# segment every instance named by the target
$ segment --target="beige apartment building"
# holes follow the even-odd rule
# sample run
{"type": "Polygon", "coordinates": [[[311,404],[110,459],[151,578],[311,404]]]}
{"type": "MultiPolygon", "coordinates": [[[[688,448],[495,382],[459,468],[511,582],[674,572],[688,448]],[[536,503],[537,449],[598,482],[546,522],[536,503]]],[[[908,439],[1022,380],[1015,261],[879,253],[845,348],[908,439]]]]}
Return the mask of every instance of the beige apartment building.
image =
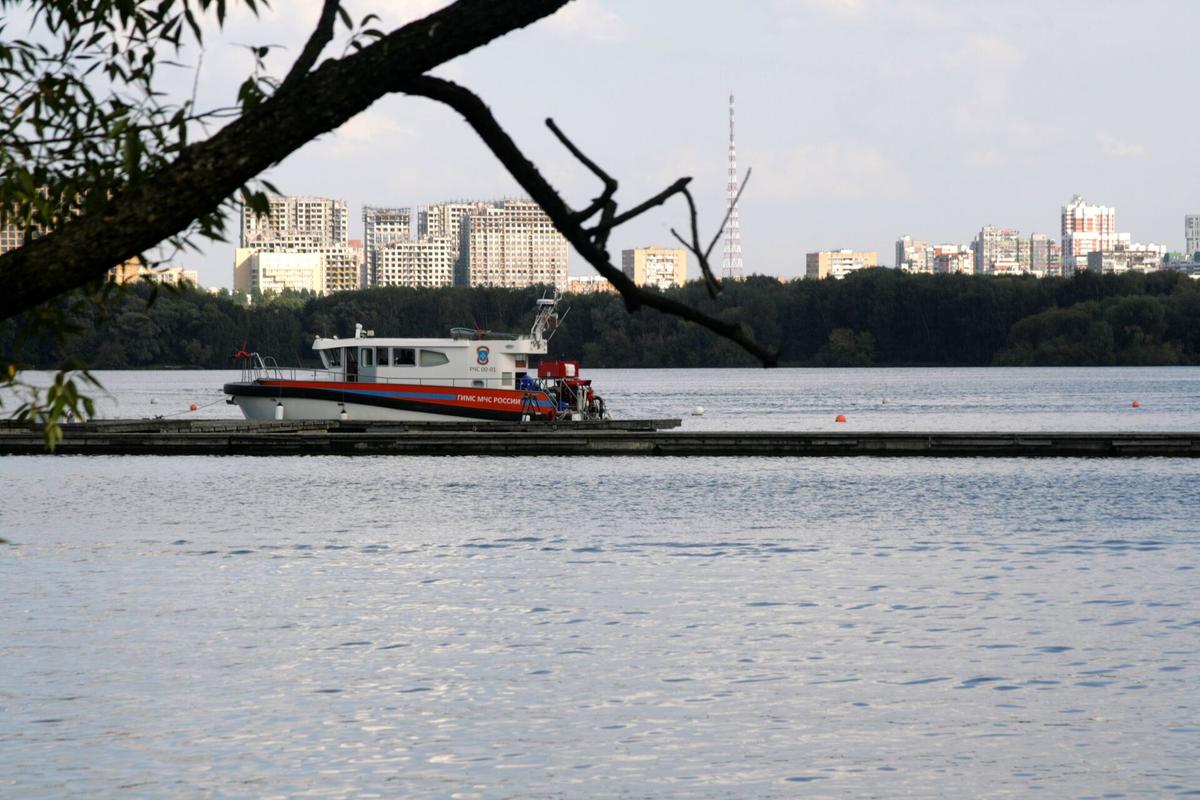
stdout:
{"type": "Polygon", "coordinates": [[[644,247],[622,251],[622,271],[639,286],[649,285],[663,290],[676,286],[682,286],[687,281],[687,250],[683,248],[644,247]]]}
{"type": "Polygon", "coordinates": [[[324,260],[319,253],[278,252],[261,252],[240,248],[237,251],[238,266],[235,275],[235,289],[249,293],[255,291],[280,293],[286,289],[298,291],[310,291],[320,294],[325,293],[326,281],[324,260]]]}
{"type": "Polygon", "coordinates": [[[269,198],[269,213],[257,215],[247,208],[242,208],[242,227],[240,247],[235,253],[234,290],[250,291],[249,274],[244,263],[250,252],[285,254],[316,254],[321,257],[324,279],[323,292],[332,292],[358,289],[361,285],[360,255],[348,245],[348,210],[345,200],[317,197],[277,196],[269,198]]]}
{"type": "Polygon", "coordinates": [[[457,249],[451,239],[444,238],[413,241],[396,240],[375,250],[375,272],[374,285],[382,287],[395,286],[432,288],[452,285],[457,249]]]}
{"type": "Polygon", "coordinates": [[[456,263],[454,279],[455,285],[519,288],[540,284],[553,285],[560,290],[567,290],[569,249],[566,239],[557,230],[541,207],[529,200],[506,200],[491,204],[477,204],[460,217],[462,248],[456,263]]]}
{"type": "Polygon", "coordinates": [[[141,281],[152,281],[161,284],[179,286],[186,283],[199,288],[199,276],[198,271],[175,266],[145,267],[138,258],[133,258],[109,271],[111,281],[117,284],[123,284],[141,281]]]}
{"type": "Polygon", "coordinates": [[[377,285],[378,255],[380,249],[396,242],[407,242],[413,238],[414,231],[412,209],[407,207],[390,208],[363,206],[363,230],[362,251],[366,269],[363,287],[377,285]]]}
{"type": "Polygon", "coordinates": [[[601,292],[608,293],[617,293],[617,289],[604,277],[599,275],[591,276],[573,276],[569,278],[567,290],[568,294],[589,294],[601,292]]]}
{"type": "Polygon", "coordinates": [[[861,269],[874,267],[878,265],[877,253],[873,251],[856,251],[843,249],[839,250],[811,252],[806,255],[806,279],[823,279],[828,278],[841,279],[852,272],[861,269]]]}

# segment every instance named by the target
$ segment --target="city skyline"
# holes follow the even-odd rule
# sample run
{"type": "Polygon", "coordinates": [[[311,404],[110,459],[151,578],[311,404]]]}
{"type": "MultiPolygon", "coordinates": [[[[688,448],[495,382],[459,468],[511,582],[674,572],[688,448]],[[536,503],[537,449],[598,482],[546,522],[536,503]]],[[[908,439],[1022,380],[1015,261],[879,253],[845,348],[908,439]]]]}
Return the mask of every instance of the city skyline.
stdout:
{"type": "MultiPolygon", "coordinates": [[[[937,241],[968,242],[985,223],[1053,234],[1062,201],[1075,193],[1122,209],[1122,229],[1181,250],[1181,223],[1200,206],[1186,179],[1200,163],[1187,135],[1191,117],[1174,76],[1187,73],[1188,33],[1200,14],[1191,4],[1166,2],[1138,9],[1064,1],[1050,12],[1034,2],[1009,2],[1003,9],[932,0],[893,5],[865,0],[783,0],[741,5],[580,0],[550,18],[443,67],[438,73],[475,89],[555,185],[584,204],[600,188],[543,126],[551,115],[584,151],[621,182],[618,199],[628,207],[681,175],[693,175],[702,229],[712,235],[724,211],[728,140],[728,94],[737,93],[739,165],[755,169],[740,205],[746,271],[792,276],[804,273],[804,252],[844,247],[890,253],[898,233],[910,231],[937,241]],[[740,48],[695,59],[696,40],[747,42],[740,48]],[[1056,78],[1081,68],[1104,77],[1063,88],[1056,78]],[[1153,50],[1155,59],[1120,58],[1120,70],[1109,66],[1106,54],[1153,50]],[[1116,107],[1148,113],[1094,113],[1116,107]]],[[[384,99],[337,132],[305,147],[266,175],[285,194],[344,197],[350,200],[351,238],[360,238],[362,205],[386,206],[416,197],[514,197],[522,192],[455,114],[418,98],[384,99]]],[[[225,102],[245,69],[235,44],[263,27],[238,17],[208,52],[199,100],[209,104],[225,102]]],[[[674,242],[668,228],[686,226],[686,209],[677,202],[616,231],[609,251],[674,242]]],[[[267,58],[277,73],[297,51],[318,9],[309,2],[287,12],[267,12],[283,50],[267,58]]],[[[206,256],[198,265],[205,283],[227,284],[228,246],[205,244],[206,256]]],[[[349,4],[353,14],[379,12],[387,25],[398,21],[396,9],[383,3],[349,4]]],[[[443,4],[425,1],[404,7],[413,17],[443,4]]],[[[572,275],[589,274],[581,259],[572,255],[572,275]]]]}

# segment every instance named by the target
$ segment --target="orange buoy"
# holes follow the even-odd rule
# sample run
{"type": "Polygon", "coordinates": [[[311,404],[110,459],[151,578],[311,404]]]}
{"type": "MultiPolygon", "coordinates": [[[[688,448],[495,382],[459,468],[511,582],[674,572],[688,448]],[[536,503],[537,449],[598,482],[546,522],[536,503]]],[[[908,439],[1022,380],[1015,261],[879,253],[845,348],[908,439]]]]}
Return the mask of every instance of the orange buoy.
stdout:
{"type": "Polygon", "coordinates": [[[1132,409],[1133,408],[1140,408],[1141,405],[1139,400],[1133,400],[1131,404],[1132,409]]]}
{"type": "Polygon", "coordinates": [[[835,423],[843,423],[847,422],[846,416],[842,414],[838,414],[835,419],[835,423]]]}
{"type": "Polygon", "coordinates": [[[189,408],[189,410],[194,412],[198,410],[198,405],[194,403],[192,403],[189,408]]]}

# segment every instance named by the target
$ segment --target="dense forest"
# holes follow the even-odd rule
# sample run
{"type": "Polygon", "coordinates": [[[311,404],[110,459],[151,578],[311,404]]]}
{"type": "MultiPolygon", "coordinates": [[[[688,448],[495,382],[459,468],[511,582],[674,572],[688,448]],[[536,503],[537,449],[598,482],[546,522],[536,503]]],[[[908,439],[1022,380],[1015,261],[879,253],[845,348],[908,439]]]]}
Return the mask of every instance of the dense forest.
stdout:
{"type": "MultiPolygon", "coordinates": [[[[1200,364],[1200,283],[1175,272],[1113,276],[1082,273],[1068,279],[1048,279],[905,274],[888,268],[857,272],[844,280],[782,282],[762,276],[728,284],[719,302],[710,301],[699,282],[674,290],[687,302],[749,324],[760,341],[779,348],[784,366],[998,365],[1155,365],[1200,364]]],[[[227,294],[140,286],[127,288],[106,304],[87,305],[77,333],[64,344],[33,337],[18,350],[23,363],[46,368],[72,356],[96,368],[231,367],[233,353],[242,347],[274,355],[280,363],[313,363],[310,348],[314,335],[352,336],[356,321],[384,336],[443,336],[451,325],[520,332],[530,326],[537,289],[372,289],[321,297],[286,296],[248,299],[227,294]]],[[[551,344],[551,354],[576,357],[589,367],[753,366],[755,362],[740,349],[697,326],[646,309],[630,315],[615,294],[568,296],[570,311],[551,344]]],[[[0,352],[13,353],[29,320],[19,318],[0,325],[0,352]]]]}

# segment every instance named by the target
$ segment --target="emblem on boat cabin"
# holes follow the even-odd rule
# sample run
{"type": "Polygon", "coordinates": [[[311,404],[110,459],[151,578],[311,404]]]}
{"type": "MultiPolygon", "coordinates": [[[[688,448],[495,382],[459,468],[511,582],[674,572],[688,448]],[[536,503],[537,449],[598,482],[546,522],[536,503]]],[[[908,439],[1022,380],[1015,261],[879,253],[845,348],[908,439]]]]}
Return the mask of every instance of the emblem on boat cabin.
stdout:
{"type": "Polygon", "coordinates": [[[488,364],[490,353],[489,347],[485,346],[481,346],[477,348],[477,363],[482,366],[488,364]]]}

